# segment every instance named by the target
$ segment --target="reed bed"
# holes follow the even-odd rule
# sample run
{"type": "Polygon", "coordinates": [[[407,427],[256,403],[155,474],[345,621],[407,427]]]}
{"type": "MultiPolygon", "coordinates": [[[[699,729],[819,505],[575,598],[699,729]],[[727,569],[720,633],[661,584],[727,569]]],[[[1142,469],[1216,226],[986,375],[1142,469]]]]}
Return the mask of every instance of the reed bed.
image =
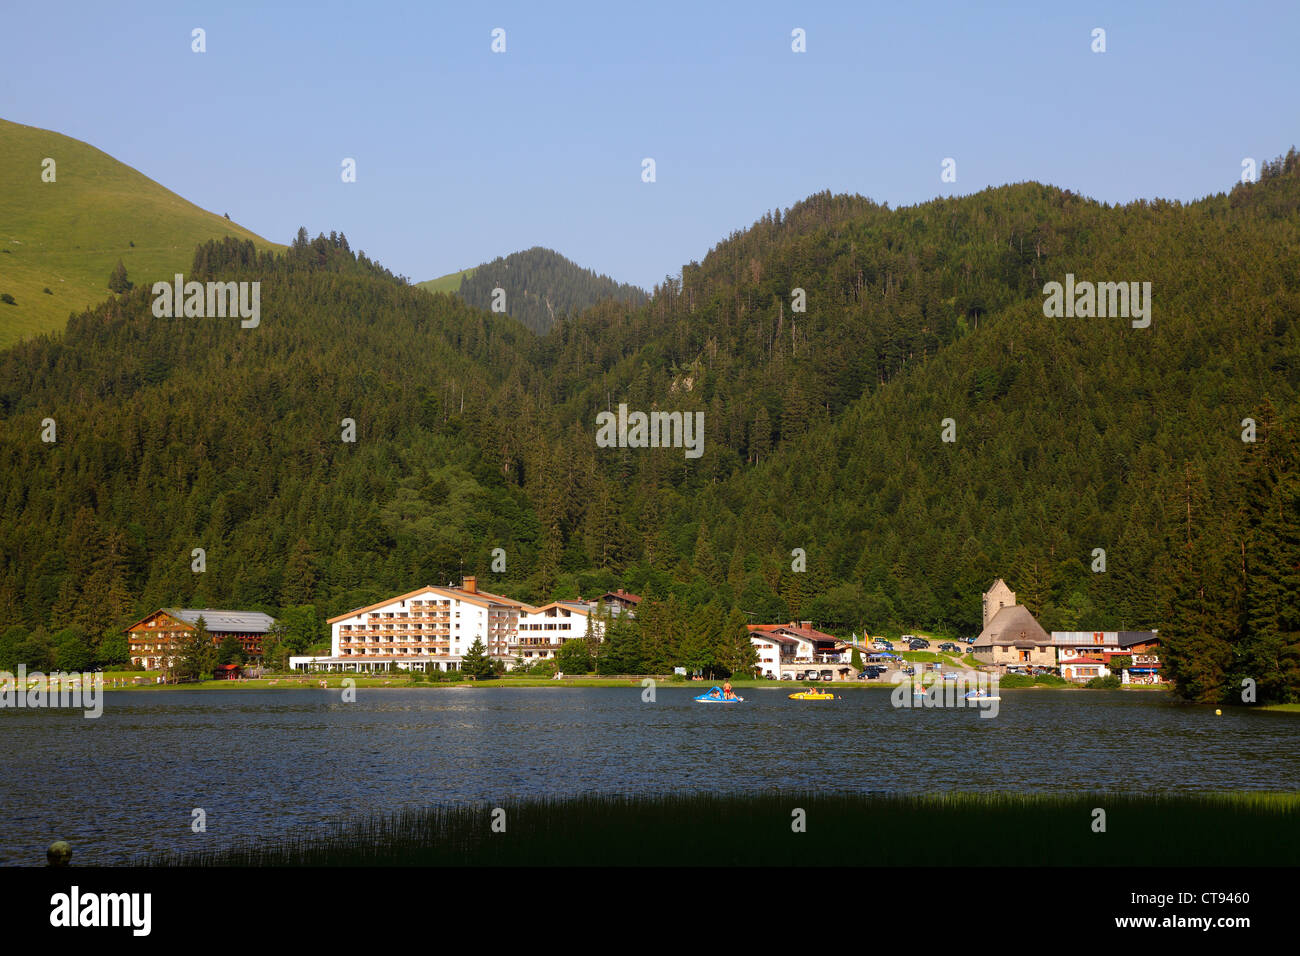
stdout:
{"type": "Polygon", "coordinates": [[[154,855],[143,862],[151,866],[245,867],[338,866],[1026,866],[1059,865],[1152,866],[1293,866],[1300,862],[1300,794],[1271,792],[1042,794],[957,792],[939,795],[773,792],[751,794],[667,793],[540,798],[504,804],[504,832],[493,832],[494,807],[488,804],[439,806],[358,820],[276,842],[246,842],[198,853],[154,855]],[[806,832],[795,832],[796,808],[805,811],[806,832]],[[1105,832],[1094,831],[1097,808],[1105,810],[1105,832]]]}

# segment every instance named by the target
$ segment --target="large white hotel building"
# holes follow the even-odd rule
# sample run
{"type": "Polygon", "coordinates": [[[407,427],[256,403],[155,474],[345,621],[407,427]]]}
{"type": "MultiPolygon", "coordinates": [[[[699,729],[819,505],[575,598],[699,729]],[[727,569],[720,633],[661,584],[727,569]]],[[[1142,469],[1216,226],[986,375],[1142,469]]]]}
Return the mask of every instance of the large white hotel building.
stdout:
{"type": "Polygon", "coordinates": [[[565,640],[585,638],[590,630],[598,638],[603,637],[603,623],[594,615],[592,606],[582,602],[553,602],[537,608],[510,598],[480,590],[474,577],[465,577],[461,586],[425,587],[330,619],[332,653],[327,657],[292,657],[289,664],[293,669],[362,672],[396,670],[456,670],[475,639],[481,639],[487,654],[510,669],[554,658],[565,640]]]}

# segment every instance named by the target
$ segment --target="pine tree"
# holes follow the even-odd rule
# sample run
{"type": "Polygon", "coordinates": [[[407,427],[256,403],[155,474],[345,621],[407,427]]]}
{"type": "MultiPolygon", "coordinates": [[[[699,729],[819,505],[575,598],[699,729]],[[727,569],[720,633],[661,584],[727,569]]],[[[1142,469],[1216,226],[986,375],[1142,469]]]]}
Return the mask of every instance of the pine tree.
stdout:
{"type": "Polygon", "coordinates": [[[195,624],[178,643],[178,659],[175,666],[176,676],[186,680],[199,680],[212,671],[215,661],[215,652],[212,639],[204,618],[201,614],[195,624]]]}
{"type": "Polygon", "coordinates": [[[1168,591],[1169,625],[1165,634],[1165,662],[1181,696],[1200,702],[1222,702],[1228,693],[1227,678],[1234,665],[1235,650],[1240,631],[1241,575],[1233,570],[1230,552],[1224,543],[1233,540],[1223,527],[1210,523],[1211,504],[1202,474],[1192,463],[1187,461],[1171,501],[1177,519],[1171,522],[1170,552],[1175,555],[1168,591]]]}
{"type": "Polygon", "coordinates": [[[123,261],[119,259],[117,264],[110,276],[108,283],[108,287],[112,292],[120,294],[128,292],[133,288],[133,283],[129,281],[123,261]]]}
{"type": "Polygon", "coordinates": [[[760,404],[750,430],[750,454],[749,459],[752,464],[759,464],[766,461],[772,446],[772,437],[770,420],[766,407],[760,404]]]}
{"type": "Polygon", "coordinates": [[[481,639],[476,637],[462,658],[460,669],[462,673],[479,680],[491,678],[494,674],[493,663],[489,656],[481,639]]]}
{"type": "Polygon", "coordinates": [[[1247,446],[1248,459],[1239,493],[1245,515],[1243,562],[1246,579],[1244,634],[1239,648],[1238,665],[1231,682],[1235,691],[1247,678],[1256,682],[1258,703],[1292,702],[1300,693],[1300,469],[1296,460],[1296,443],[1292,434],[1274,426],[1271,404],[1267,404],[1261,416],[1261,439],[1253,446],[1247,446]]]}
{"type": "Polygon", "coordinates": [[[285,565],[284,579],[280,594],[280,605],[285,606],[296,606],[308,604],[313,600],[317,577],[314,568],[314,556],[305,538],[299,537],[285,565]]]}
{"type": "Polygon", "coordinates": [[[243,646],[237,637],[232,634],[226,636],[216,650],[216,665],[241,664],[245,662],[245,654],[243,646]]]}
{"type": "Polygon", "coordinates": [[[738,608],[732,608],[720,625],[718,647],[715,657],[720,668],[731,676],[744,677],[752,676],[753,669],[757,663],[757,652],[749,635],[746,615],[738,608]]]}

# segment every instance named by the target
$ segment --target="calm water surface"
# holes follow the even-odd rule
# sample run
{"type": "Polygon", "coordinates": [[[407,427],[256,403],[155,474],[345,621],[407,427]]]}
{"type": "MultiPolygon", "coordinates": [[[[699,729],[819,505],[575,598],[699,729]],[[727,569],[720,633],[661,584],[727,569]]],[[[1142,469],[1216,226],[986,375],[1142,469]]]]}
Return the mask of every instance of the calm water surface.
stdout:
{"type": "Polygon", "coordinates": [[[834,702],[790,702],[787,688],[745,689],[742,705],[701,705],[690,701],[699,688],[660,687],[657,704],[642,703],[639,688],[359,689],[357,703],[343,704],[338,690],[107,692],[103,717],[90,721],[71,711],[0,710],[0,863],[42,863],[48,843],[61,837],[73,843],[75,864],[122,863],[154,850],[213,847],[251,836],[277,837],[372,811],[478,801],[501,805],[513,798],[586,792],[637,793],[675,789],[730,790],[789,788],[889,791],[999,790],[1003,791],[1300,789],[1300,714],[1231,711],[1217,718],[1211,708],[1179,705],[1156,693],[1005,690],[997,719],[981,719],[975,709],[893,709],[886,691],[854,689],[834,702]],[[206,810],[208,833],[190,832],[191,810],[206,810]]]}

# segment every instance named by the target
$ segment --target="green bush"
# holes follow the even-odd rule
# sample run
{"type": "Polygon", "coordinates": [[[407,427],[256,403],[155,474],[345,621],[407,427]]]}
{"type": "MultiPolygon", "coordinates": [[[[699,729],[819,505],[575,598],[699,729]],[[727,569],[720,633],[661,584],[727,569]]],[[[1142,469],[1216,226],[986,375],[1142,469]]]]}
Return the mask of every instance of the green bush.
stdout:
{"type": "Polygon", "coordinates": [[[552,660],[539,660],[523,666],[517,667],[510,673],[516,676],[545,677],[552,677],[556,671],[556,663],[552,660]]]}
{"type": "Polygon", "coordinates": [[[593,668],[593,662],[585,641],[576,639],[564,641],[557,653],[557,665],[560,671],[567,674],[586,674],[591,672],[593,668]]]}
{"type": "Polygon", "coordinates": [[[1049,674],[1034,675],[1006,674],[1000,678],[1000,686],[1006,688],[1020,688],[1036,686],[1049,686],[1056,687],[1071,686],[1071,682],[1057,675],[1049,674]]]}
{"type": "Polygon", "coordinates": [[[1090,689],[1119,689],[1122,685],[1120,677],[1112,675],[1101,677],[1095,677],[1088,681],[1085,686],[1090,689]]]}
{"type": "Polygon", "coordinates": [[[1035,679],[1029,676],[1016,674],[1006,674],[1001,677],[999,684],[1001,688],[1011,688],[1030,687],[1035,684],[1035,679]]]}
{"type": "Polygon", "coordinates": [[[1058,675],[1049,674],[1039,675],[1035,678],[1036,683],[1047,686],[1069,686],[1071,682],[1058,675]]]}

